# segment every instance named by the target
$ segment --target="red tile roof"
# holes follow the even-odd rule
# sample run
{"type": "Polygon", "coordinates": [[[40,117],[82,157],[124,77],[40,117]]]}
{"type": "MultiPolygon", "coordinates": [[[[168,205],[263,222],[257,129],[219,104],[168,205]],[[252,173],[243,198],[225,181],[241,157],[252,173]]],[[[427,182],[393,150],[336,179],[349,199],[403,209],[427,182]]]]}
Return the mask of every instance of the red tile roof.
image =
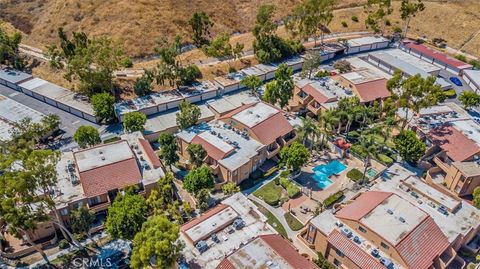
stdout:
{"type": "Polygon", "coordinates": [[[224,258],[221,262],[216,268],[217,269],[236,269],[234,265],[232,264],[228,258],[224,258]]]}
{"type": "Polygon", "coordinates": [[[464,161],[474,155],[480,152],[480,148],[475,141],[472,140],[452,126],[448,125],[444,125],[434,129],[430,131],[427,135],[431,141],[445,151],[449,158],[455,161],[464,161]]]}
{"type": "Polygon", "coordinates": [[[158,168],[162,165],[158,157],[155,153],[149,142],[147,140],[140,138],[139,141],[150,163],[154,168],[158,168]]]}
{"type": "Polygon", "coordinates": [[[450,244],[447,238],[431,217],[427,217],[414,229],[396,245],[396,249],[409,268],[422,269],[430,268],[434,258],[442,254],[450,245],[450,244]]]}
{"type": "Polygon", "coordinates": [[[389,192],[373,191],[369,191],[362,194],[358,197],[351,203],[347,205],[336,213],[336,217],[351,220],[358,221],[361,219],[385,200],[393,194],[389,192]]]}
{"type": "Polygon", "coordinates": [[[207,211],[198,217],[182,225],[180,229],[183,233],[184,232],[190,229],[209,218],[220,212],[230,206],[223,204],[218,204],[218,205],[207,211]]]}
{"type": "Polygon", "coordinates": [[[360,268],[365,269],[385,269],[385,267],[376,259],[368,253],[363,250],[352,241],[342,234],[337,230],[333,230],[328,237],[327,240],[330,244],[340,251],[354,263],[360,268]]]}
{"type": "Polygon", "coordinates": [[[310,261],[304,257],[300,255],[290,242],[285,240],[280,235],[274,234],[269,235],[263,235],[259,237],[265,242],[280,256],[289,264],[290,264],[292,268],[305,269],[318,269],[318,267],[310,261]]]}
{"type": "MultiPolygon", "coordinates": [[[[268,235],[262,235],[258,237],[263,241],[279,256],[294,269],[319,269],[315,264],[304,257],[300,255],[290,242],[284,239],[280,235],[274,234],[268,235]]],[[[229,257],[226,257],[217,267],[217,269],[244,269],[242,268],[237,268],[229,261],[229,257]]],[[[252,243],[255,239],[249,242],[252,243]]]]}
{"type": "Polygon", "coordinates": [[[131,158],[122,161],[84,171],[79,173],[80,181],[85,195],[89,198],[104,194],[111,190],[120,189],[137,184],[142,181],[142,175],[135,159],[136,158],[131,158]]]}
{"type": "Polygon", "coordinates": [[[289,133],[294,129],[280,110],[279,112],[265,120],[252,127],[251,130],[255,135],[258,138],[259,142],[265,145],[269,145],[273,143],[276,139],[289,133]]]}
{"type": "Polygon", "coordinates": [[[415,51],[445,64],[455,67],[459,69],[467,69],[472,68],[472,65],[466,63],[452,57],[448,56],[443,53],[426,46],[422,44],[420,44],[410,40],[406,40],[403,42],[404,46],[415,51]]]}
{"type": "Polygon", "coordinates": [[[191,144],[198,144],[202,146],[210,157],[218,161],[224,158],[233,151],[233,150],[226,152],[223,151],[214,145],[210,143],[201,137],[197,135],[192,139],[191,144]]]}
{"type": "Polygon", "coordinates": [[[387,80],[383,78],[375,80],[366,82],[358,84],[355,85],[357,91],[360,99],[363,102],[369,102],[373,101],[377,99],[383,99],[388,97],[392,95],[391,94],[388,90],[386,86],[387,84],[387,80]]]}
{"type": "Polygon", "coordinates": [[[314,88],[311,84],[306,84],[302,89],[302,91],[308,94],[313,97],[315,101],[321,104],[326,102],[329,101],[329,98],[325,96],[320,92],[314,88]]]}

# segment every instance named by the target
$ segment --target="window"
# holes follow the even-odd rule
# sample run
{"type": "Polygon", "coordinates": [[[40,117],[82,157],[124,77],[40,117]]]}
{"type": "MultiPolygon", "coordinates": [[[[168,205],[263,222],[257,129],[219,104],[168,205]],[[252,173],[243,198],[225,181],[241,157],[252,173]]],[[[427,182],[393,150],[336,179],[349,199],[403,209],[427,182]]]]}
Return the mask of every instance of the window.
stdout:
{"type": "Polygon", "coordinates": [[[367,232],[367,230],[361,226],[358,227],[360,228],[358,228],[360,232],[365,233],[367,232]]]}
{"type": "Polygon", "coordinates": [[[342,253],[341,251],[337,249],[336,252],[338,256],[343,257],[344,257],[343,251],[342,253]]]}
{"type": "Polygon", "coordinates": [[[236,176],[238,174],[238,170],[234,170],[236,171],[233,171],[233,176],[236,176]]]}
{"type": "Polygon", "coordinates": [[[100,196],[96,196],[89,199],[89,205],[93,206],[94,205],[101,203],[101,199],[100,196]]]}
{"type": "Polygon", "coordinates": [[[381,242],[381,247],[387,250],[389,249],[389,246],[383,242],[381,242]]]}
{"type": "Polygon", "coordinates": [[[462,175],[461,174],[460,181],[463,182],[464,182],[466,178],[462,175]]]}
{"type": "Polygon", "coordinates": [[[337,267],[341,265],[341,262],[336,259],[334,259],[334,262],[333,262],[336,267],[337,265],[337,267]]]}
{"type": "Polygon", "coordinates": [[[67,208],[63,208],[65,209],[61,209],[60,212],[61,215],[64,216],[68,215],[69,211],[67,208]]]}

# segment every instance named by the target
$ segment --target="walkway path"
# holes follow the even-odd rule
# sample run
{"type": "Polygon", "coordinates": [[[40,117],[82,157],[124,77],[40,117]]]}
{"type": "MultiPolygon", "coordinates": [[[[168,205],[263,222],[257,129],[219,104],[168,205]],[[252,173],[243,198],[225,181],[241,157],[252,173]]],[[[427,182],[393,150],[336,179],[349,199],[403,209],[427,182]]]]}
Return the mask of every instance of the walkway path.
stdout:
{"type": "Polygon", "coordinates": [[[269,205],[262,200],[252,194],[249,194],[248,198],[258,203],[264,207],[272,213],[279,221],[283,226],[288,236],[292,241],[293,245],[297,248],[300,253],[305,253],[314,259],[318,258],[317,257],[317,253],[308,247],[300,241],[297,236],[302,230],[297,231],[293,231],[289,226],[284,217],[285,211],[281,207],[275,208],[269,205]]]}

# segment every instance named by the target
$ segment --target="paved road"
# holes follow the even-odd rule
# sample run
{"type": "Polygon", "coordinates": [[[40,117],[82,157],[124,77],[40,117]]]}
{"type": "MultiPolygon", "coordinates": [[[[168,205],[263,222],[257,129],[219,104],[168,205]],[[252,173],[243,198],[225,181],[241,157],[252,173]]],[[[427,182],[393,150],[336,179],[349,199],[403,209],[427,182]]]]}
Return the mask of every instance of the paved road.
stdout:
{"type": "Polygon", "coordinates": [[[54,114],[59,116],[62,123],[60,128],[65,132],[62,136],[62,140],[65,141],[63,145],[59,146],[59,149],[66,150],[66,149],[76,147],[76,143],[72,141],[73,134],[79,126],[84,125],[92,126],[96,128],[100,128],[100,126],[96,124],[59,109],[53,106],[47,104],[34,98],[14,90],[0,84],[0,94],[1,94],[20,103],[46,115],[50,114],[54,114]]]}

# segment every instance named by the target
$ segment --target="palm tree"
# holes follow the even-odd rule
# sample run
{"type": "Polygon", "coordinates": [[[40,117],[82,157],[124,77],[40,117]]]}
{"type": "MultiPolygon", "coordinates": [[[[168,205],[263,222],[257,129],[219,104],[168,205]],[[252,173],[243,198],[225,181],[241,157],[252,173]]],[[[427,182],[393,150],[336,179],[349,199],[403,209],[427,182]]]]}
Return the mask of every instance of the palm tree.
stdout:
{"type": "Polygon", "coordinates": [[[301,118],[302,120],[302,125],[297,127],[297,131],[299,136],[302,141],[302,142],[305,146],[307,142],[310,138],[309,148],[314,145],[313,144],[314,138],[317,132],[318,127],[316,122],[313,119],[309,118],[301,118]]]}
{"type": "Polygon", "coordinates": [[[379,148],[379,145],[375,142],[374,137],[373,135],[369,135],[365,136],[361,136],[359,140],[361,146],[364,152],[365,156],[363,176],[361,182],[360,180],[360,184],[366,183],[365,182],[365,177],[367,170],[371,163],[371,159],[376,155],[379,148]]]}

